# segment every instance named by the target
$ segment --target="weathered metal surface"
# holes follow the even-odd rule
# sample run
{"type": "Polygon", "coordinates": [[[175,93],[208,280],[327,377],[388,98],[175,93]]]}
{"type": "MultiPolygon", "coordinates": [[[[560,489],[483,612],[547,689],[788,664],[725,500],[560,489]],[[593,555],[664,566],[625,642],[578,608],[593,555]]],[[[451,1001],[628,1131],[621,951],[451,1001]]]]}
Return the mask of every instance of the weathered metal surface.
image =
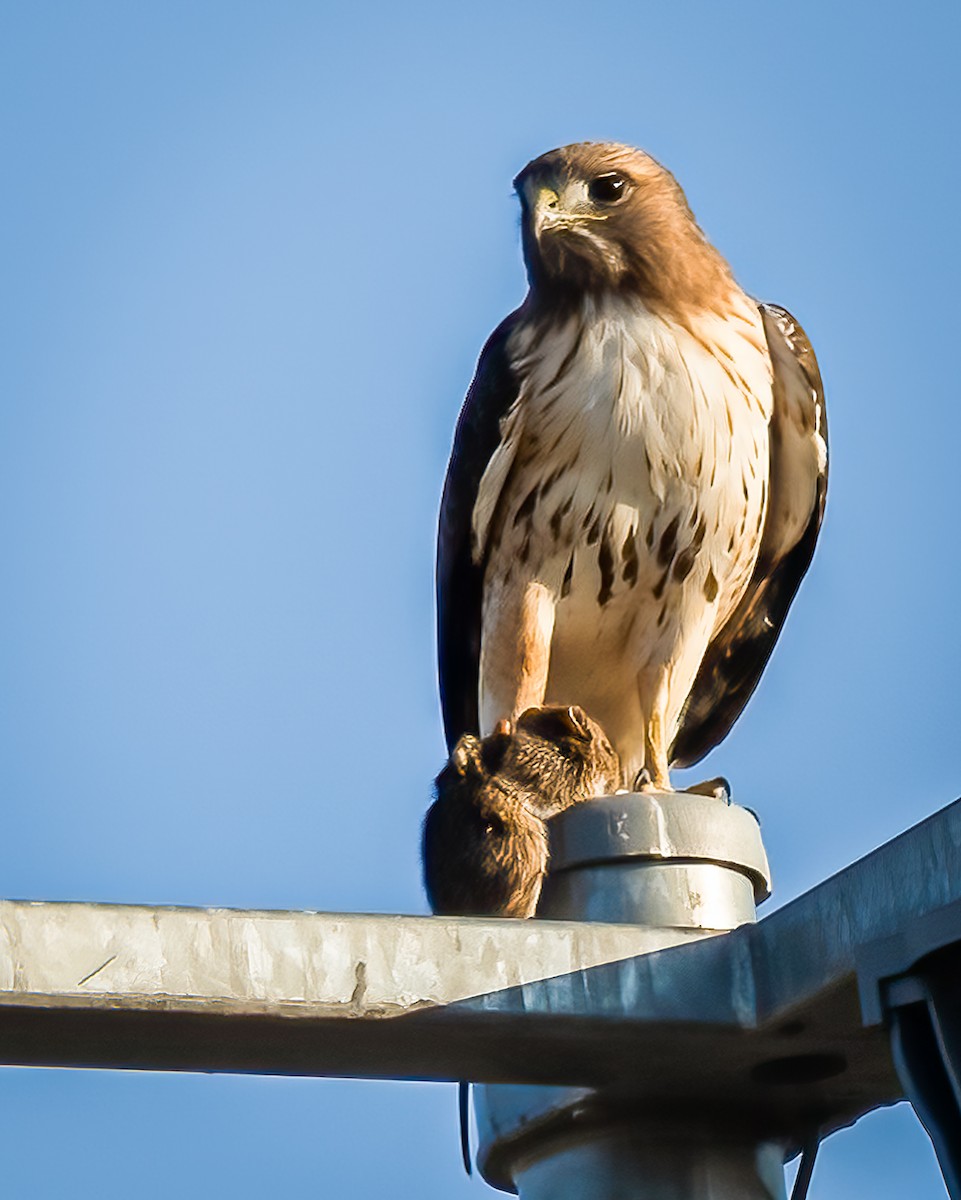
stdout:
{"type": "Polygon", "coordinates": [[[0,1003],[53,1003],[71,1005],[166,1003],[205,1008],[209,1002],[246,1012],[272,1012],[279,1007],[320,1016],[383,1017],[456,1002],[485,990],[518,987],[539,979],[616,960],[667,943],[642,931],[570,923],[548,927],[520,921],[199,909],[8,901],[0,903],[0,1003]]]}
{"type": "MultiPolygon", "coordinates": [[[[530,1040],[524,1015],[469,1010],[483,995],[521,997],[524,987],[541,980],[566,979],[573,990],[547,1019],[554,1031],[541,1033],[551,1045],[564,1041],[564,1015],[580,1007],[576,981],[595,967],[675,944],[679,938],[628,927],[574,923],[186,909],[10,901],[0,903],[0,1061],[9,1063],[238,1071],[372,1077],[459,1078],[468,1066],[477,1078],[513,1078],[525,1061],[530,1040]]],[[[558,1079],[557,1065],[531,1065],[531,1079],[558,1079]]],[[[594,1065],[573,1068],[593,1078],[594,1065]]]]}
{"type": "Polygon", "coordinates": [[[656,791],[606,796],[568,810],[550,824],[551,875],[589,863],[621,862],[630,858],[716,863],[733,867],[752,881],[758,904],[771,894],[770,870],[756,817],[748,810],[719,799],[698,794],[656,791]]]}
{"type": "Polygon", "coordinates": [[[751,881],[744,875],[717,863],[660,861],[646,862],[630,857],[622,863],[608,862],[550,875],[544,885],[538,907],[538,917],[610,922],[635,922],[667,928],[699,929],[705,932],[726,931],[755,919],[755,900],[751,881]]]}
{"type": "Polygon", "coordinates": [[[754,1112],[760,1128],[778,1129],[814,1112],[827,1130],[902,1096],[883,1027],[863,1025],[857,979],[858,965],[878,942],[961,900],[961,803],[956,803],[760,922],[722,937],[694,941],[673,929],[666,942],[630,926],[559,922],[241,912],[8,902],[0,905],[0,1061],[14,1063],[496,1081],[619,1087],[637,1108],[689,1103],[691,1096],[726,1093],[733,1108],[754,1112]],[[660,1077],[656,1091],[643,1081],[660,1077]]]}

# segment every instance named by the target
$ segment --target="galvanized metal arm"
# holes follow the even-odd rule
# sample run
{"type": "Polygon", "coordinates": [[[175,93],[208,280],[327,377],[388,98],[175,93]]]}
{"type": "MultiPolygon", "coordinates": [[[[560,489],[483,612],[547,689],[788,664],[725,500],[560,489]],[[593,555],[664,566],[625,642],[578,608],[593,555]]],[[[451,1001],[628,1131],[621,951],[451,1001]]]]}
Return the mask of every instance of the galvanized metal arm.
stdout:
{"type": "MultiPolygon", "coordinates": [[[[684,930],[560,920],[521,921],[234,911],[24,902],[0,903],[0,1060],[6,1063],[394,1078],[459,1079],[602,1089],[639,1112],[724,1104],[731,1113],[745,1114],[790,1147],[812,1127],[828,1132],[904,1095],[883,1020],[902,1005],[892,980],[931,952],[961,941],[961,802],[957,802],[760,922],[709,938],[709,924],[684,930]]],[[[925,1000],[938,1015],[948,1083],[957,1081],[957,979],[927,977],[925,1000]]]]}

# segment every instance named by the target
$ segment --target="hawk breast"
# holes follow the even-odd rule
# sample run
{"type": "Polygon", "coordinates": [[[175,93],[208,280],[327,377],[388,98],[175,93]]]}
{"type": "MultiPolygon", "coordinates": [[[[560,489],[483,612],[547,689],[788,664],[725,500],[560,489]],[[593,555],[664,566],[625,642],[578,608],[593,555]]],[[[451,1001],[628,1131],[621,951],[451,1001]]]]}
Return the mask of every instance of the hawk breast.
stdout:
{"type": "Polygon", "coordinates": [[[520,321],[506,347],[520,389],[501,425],[501,439],[481,479],[472,516],[472,551],[484,574],[484,626],[490,627],[492,611],[512,592],[536,580],[556,601],[547,702],[581,704],[607,729],[603,710],[623,702],[623,693],[636,689],[638,674],[662,666],[677,667],[671,710],[679,711],[710,636],[736,606],[755,566],[767,500],[768,427],[771,411],[771,369],[758,310],[745,297],[734,318],[706,315],[687,325],[650,313],[639,301],[587,301],[575,315],[545,324],[520,321]]]}

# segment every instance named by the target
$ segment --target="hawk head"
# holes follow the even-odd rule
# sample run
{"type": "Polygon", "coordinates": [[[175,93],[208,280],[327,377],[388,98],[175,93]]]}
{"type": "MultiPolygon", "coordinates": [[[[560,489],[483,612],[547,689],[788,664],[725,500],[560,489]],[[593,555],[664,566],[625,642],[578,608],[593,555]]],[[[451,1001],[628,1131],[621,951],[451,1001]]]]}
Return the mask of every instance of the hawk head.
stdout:
{"type": "Polygon", "coordinates": [[[683,192],[670,172],[643,151],[612,143],[578,143],[550,151],[529,163],[513,182],[521,202],[524,255],[533,296],[554,300],[607,292],[634,293],[651,306],[670,309],[712,307],[726,299],[734,286],[727,263],[705,238],[694,219],[683,192]]]}

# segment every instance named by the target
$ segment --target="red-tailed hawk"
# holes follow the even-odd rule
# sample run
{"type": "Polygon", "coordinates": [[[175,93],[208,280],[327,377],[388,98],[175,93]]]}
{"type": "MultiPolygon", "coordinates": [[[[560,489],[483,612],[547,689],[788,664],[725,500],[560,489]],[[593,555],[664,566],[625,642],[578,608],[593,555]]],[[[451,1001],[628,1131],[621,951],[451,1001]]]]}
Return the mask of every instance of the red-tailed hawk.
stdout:
{"type": "Polygon", "coordinates": [[[813,552],[823,513],[827,478],[827,434],[821,379],[808,339],[787,311],[752,300],[738,287],[724,258],[705,240],[674,177],[645,153],[620,145],[583,143],[554,150],[531,162],[516,179],[530,292],[487,341],[459,420],[441,508],[438,559],[439,658],[441,695],[449,749],[463,733],[486,734],[534,705],[579,705],[603,727],[623,762],[623,782],[669,787],[668,767],[693,765],[726,735],[755,688],[813,552]]]}

